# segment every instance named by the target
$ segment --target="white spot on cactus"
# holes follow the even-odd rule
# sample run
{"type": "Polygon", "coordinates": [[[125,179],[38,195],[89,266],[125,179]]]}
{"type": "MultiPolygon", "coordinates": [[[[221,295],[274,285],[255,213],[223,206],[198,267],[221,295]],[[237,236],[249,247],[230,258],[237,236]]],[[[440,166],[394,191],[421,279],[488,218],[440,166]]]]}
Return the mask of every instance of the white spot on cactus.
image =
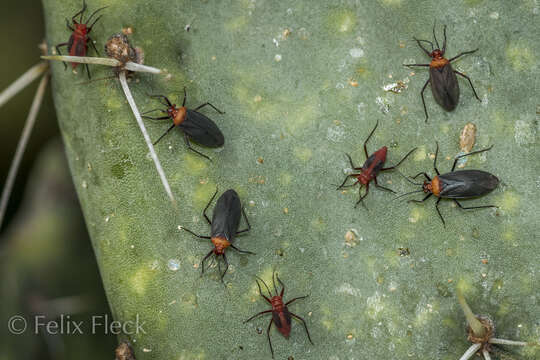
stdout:
{"type": "Polygon", "coordinates": [[[353,48],[349,50],[349,54],[354,58],[364,57],[364,50],[360,48],[353,48]]]}
{"type": "Polygon", "coordinates": [[[516,143],[520,145],[524,145],[531,144],[535,143],[536,135],[536,127],[532,126],[531,122],[523,120],[517,120],[514,127],[514,135],[516,143]]]}
{"type": "Polygon", "coordinates": [[[339,294],[341,293],[343,294],[347,294],[353,296],[361,296],[361,290],[357,288],[352,287],[349,283],[344,283],[338,287],[335,291],[339,294]]]}
{"type": "Polygon", "coordinates": [[[499,19],[499,13],[497,12],[494,12],[490,13],[489,17],[492,19],[496,20],[499,19]]]}
{"type": "Polygon", "coordinates": [[[280,54],[276,54],[274,58],[274,59],[276,62],[280,62],[282,60],[282,56],[280,54]]]}
{"type": "Polygon", "coordinates": [[[372,296],[367,298],[367,306],[366,310],[367,314],[370,318],[375,319],[380,312],[384,309],[384,306],[382,300],[382,296],[378,293],[380,292],[374,292],[376,293],[372,296]]]}
{"type": "Polygon", "coordinates": [[[341,141],[345,133],[344,128],[343,126],[332,126],[327,129],[327,138],[328,140],[333,142],[337,142],[341,141]]]}
{"type": "Polygon", "coordinates": [[[175,271],[179,270],[180,266],[180,264],[179,260],[175,259],[171,259],[167,261],[167,266],[171,271],[175,271]]]}

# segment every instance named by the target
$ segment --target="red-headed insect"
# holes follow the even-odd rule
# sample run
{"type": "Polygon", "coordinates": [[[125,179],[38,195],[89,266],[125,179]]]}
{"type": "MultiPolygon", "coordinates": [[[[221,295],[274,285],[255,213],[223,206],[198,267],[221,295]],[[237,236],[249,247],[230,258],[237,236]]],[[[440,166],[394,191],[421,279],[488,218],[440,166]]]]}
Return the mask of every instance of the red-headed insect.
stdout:
{"type": "MultiPolygon", "coordinates": [[[[230,247],[239,252],[254,255],[255,253],[239,249],[232,244],[235,236],[242,233],[249,231],[251,227],[236,191],[232,189],[225,191],[219,198],[214,209],[211,222],[206,213],[208,208],[217,194],[217,188],[216,191],[206,206],[203,212],[203,216],[211,226],[211,236],[201,236],[188,229],[182,227],[182,229],[200,238],[206,239],[210,239],[214,247],[203,259],[201,263],[202,273],[204,273],[205,267],[205,261],[213,254],[217,257],[222,256],[226,266],[224,271],[221,275],[222,282],[229,266],[225,253],[226,249],[230,247]],[[246,229],[238,231],[240,220],[242,213],[247,225],[246,229]]],[[[218,258],[218,267],[221,274],[221,268],[218,258]]]]}
{"type": "MultiPolygon", "coordinates": [[[[66,45],[70,56],[86,56],[88,48],[88,42],[91,44],[97,54],[100,55],[94,43],[89,35],[93,27],[102,16],[101,14],[89,27],[88,24],[94,15],[108,6],[100,8],[94,12],[83,23],[83,15],[86,10],[87,6],[84,0],[83,1],[83,8],[72,17],[73,28],[66,17],[66,24],[68,28],[72,33],[68,41],[68,42],[58,44],[55,48],[58,54],[62,55],[59,48],[66,45]],[[80,15],[79,22],[75,19],[80,15]]],[[[90,73],[88,64],[85,64],[88,76],[90,79],[90,73]]],[[[73,70],[80,64],[78,63],[71,63],[73,70]]],[[[67,70],[67,65],[64,61],[64,66],[67,70]]]]}
{"type": "Polygon", "coordinates": [[[272,324],[275,323],[278,330],[286,339],[288,339],[291,331],[291,322],[292,316],[302,322],[310,342],[313,345],[305,320],[301,317],[289,311],[287,306],[297,300],[306,298],[307,296],[296,297],[286,303],[283,303],[284,285],[277,275],[278,274],[272,273],[272,279],[275,295],[273,295],[266,283],[261,279],[257,277],[257,284],[260,296],[264,298],[272,307],[272,309],[260,312],[251,317],[243,323],[246,323],[260,315],[268,313],[272,313],[272,319],[271,319],[267,329],[267,336],[272,356],[274,359],[274,353],[270,337],[270,332],[272,324]],[[268,291],[269,297],[265,296],[262,291],[259,283],[259,279],[262,282],[268,291]],[[276,278],[282,288],[278,296],[278,294],[274,278],[276,278]]]}
{"type": "Polygon", "coordinates": [[[495,205],[491,205],[468,207],[463,207],[458,201],[458,199],[468,199],[478,197],[487,194],[496,188],[499,182],[498,178],[492,174],[481,170],[462,170],[454,171],[454,170],[459,159],[467,156],[484,152],[490,150],[492,146],[485,149],[476,151],[456,157],[454,163],[450,172],[441,175],[437,167],[437,159],[439,147],[437,142],[434,164],[434,169],[437,174],[432,180],[424,171],[419,173],[412,178],[414,179],[421,175],[427,179],[423,184],[411,182],[414,184],[422,186],[422,190],[415,191],[401,195],[398,198],[412,193],[423,192],[428,194],[421,200],[409,200],[409,202],[414,202],[419,203],[423,202],[433,195],[437,196],[436,209],[440,218],[445,226],[445,221],[440,212],[438,205],[442,198],[451,199],[462,209],[497,208],[495,205]]]}
{"type": "Polygon", "coordinates": [[[367,147],[367,143],[378,126],[378,120],[375,126],[363,144],[366,160],[362,166],[363,167],[355,167],[351,158],[350,155],[346,154],[349,160],[352,169],[359,172],[347,175],[341,185],[337,187],[337,190],[354,186],[360,183],[359,193],[360,198],[355,205],[356,207],[368,195],[369,189],[369,184],[372,180],[375,182],[375,186],[381,189],[395,193],[394,191],[378,184],[377,179],[378,172],[390,170],[397,168],[416,148],[414,148],[410,151],[394,166],[383,168],[383,166],[386,160],[387,152],[387,147],[384,146],[371,155],[368,155],[367,147]],[[356,182],[350,185],[345,185],[345,184],[349,178],[357,178],[356,182]],[[361,188],[365,185],[366,189],[364,196],[361,195],[361,188]]]}
{"type": "Polygon", "coordinates": [[[448,59],[444,57],[446,50],[447,39],[446,38],[446,24],[444,27],[444,40],[442,50],[441,50],[435,34],[435,25],[433,29],[433,37],[438,48],[434,49],[434,45],[431,41],[415,39],[418,45],[426,54],[432,58],[430,64],[403,64],[408,67],[429,67],[430,76],[424,85],[421,91],[421,95],[427,123],[428,117],[427,109],[424,98],[424,92],[428,84],[431,83],[432,94],[438,104],[447,111],[451,111],[455,109],[458,103],[460,93],[459,86],[456,74],[457,74],[467,79],[471,87],[476,98],[481,101],[476,92],[470,78],[466,75],[453,69],[450,63],[455,60],[464,55],[476,52],[479,49],[463,52],[452,58],[448,59]],[[426,42],[431,44],[432,52],[428,51],[420,42],[426,42]]]}
{"type": "Polygon", "coordinates": [[[210,160],[209,157],[192,148],[190,143],[190,139],[204,146],[215,148],[220,147],[224,145],[224,137],[221,131],[213,121],[206,116],[197,111],[208,105],[220,114],[225,114],[209,102],[205,103],[192,110],[185,107],[186,99],[186,90],[184,86],[184,97],[182,107],[178,108],[176,105],[171,103],[168,98],[163,95],[149,95],[152,97],[160,98],[166,101],[166,103],[160,102],[168,108],[166,109],[155,109],[145,112],[144,114],[155,111],[160,111],[167,114],[166,116],[156,117],[142,116],[145,118],[156,120],[172,119],[173,123],[165,133],[154,142],[154,146],[167,134],[175,127],[180,128],[184,134],[184,139],[188,149],[210,160]]]}

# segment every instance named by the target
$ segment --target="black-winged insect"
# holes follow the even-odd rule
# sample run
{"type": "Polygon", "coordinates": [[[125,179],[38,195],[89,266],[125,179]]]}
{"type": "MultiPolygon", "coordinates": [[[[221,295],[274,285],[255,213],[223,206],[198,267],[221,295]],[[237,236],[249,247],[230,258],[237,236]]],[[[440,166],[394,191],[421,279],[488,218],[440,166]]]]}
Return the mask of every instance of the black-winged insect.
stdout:
{"type": "Polygon", "coordinates": [[[450,172],[441,175],[437,167],[437,159],[439,147],[437,142],[434,164],[434,169],[437,174],[432,180],[424,171],[419,173],[412,178],[415,179],[422,174],[427,180],[422,184],[409,181],[416,185],[421,185],[423,189],[404,194],[399,197],[418,192],[423,192],[428,194],[421,200],[409,200],[409,202],[414,202],[419,203],[423,202],[433,195],[437,196],[436,209],[444,225],[445,221],[440,212],[438,205],[442,198],[451,199],[462,209],[497,208],[495,205],[489,205],[469,207],[463,207],[457,199],[467,199],[479,197],[488,193],[495,189],[499,183],[499,179],[491,173],[479,170],[460,170],[454,171],[457,163],[460,158],[484,152],[490,150],[493,146],[456,157],[454,163],[450,172]]]}
{"type": "Polygon", "coordinates": [[[224,145],[224,136],[213,120],[197,111],[208,105],[220,114],[225,114],[209,102],[207,102],[194,109],[188,109],[185,107],[186,99],[186,89],[184,86],[184,97],[182,105],[179,109],[176,104],[172,104],[166,96],[162,95],[150,95],[150,97],[159,98],[166,101],[166,103],[160,101],[163,105],[167,106],[167,109],[154,109],[143,113],[146,114],[155,111],[160,111],[167,114],[166,116],[158,117],[142,116],[145,118],[156,120],[172,119],[173,123],[169,129],[154,142],[154,146],[175,127],[180,128],[184,134],[184,139],[188,149],[210,160],[209,157],[196,150],[191,147],[190,139],[201,145],[212,148],[220,147],[224,145]]]}
{"type": "MultiPolygon", "coordinates": [[[[217,201],[213,211],[212,222],[205,213],[218,192],[217,188],[216,191],[206,206],[203,212],[203,216],[211,226],[211,236],[201,236],[186,228],[182,227],[182,229],[200,238],[206,239],[210,239],[215,247],[202,259],[201,265],[203,274],[205,269],[204,265],[206,260],[213,254],[217,257],[222,256],[226,266],[224,271],[221,275],[222,282],[229,266],[225,253],[226,249],[230,247],[239,252],[249,254],[255,255],[255,253],[239,249],[232,244],[235,236],[242,233],[249,231],[251,227],[236,191],[232,189],[227,190],[221,195],[217,201]],[[243,213],[247,226],[246,229],[238,231],[240,220],[243,213]]],[[[219,271],[221,272],[220,262],[218,258],[218,263],[219,271]]]]}
{"type": "Polygon", "coordinates": [[[437,46],[435,50],[432,41],[415,39],[418,45],[426,54],[432,58],[430,64],[404,64],[404,66],[411,67],[429,67],[430,76],[424,85],[421,91],[421,96],[426,117],[426,123],[428,119],[428,114],[424,98],[424,92],[428,84],[431,83],[432,94],[437,103],[447,111],[453,111],[456,107],[458,103],[460,93],[459,86],[456,74],[457,74],[467,79],[471,87],[476,98],[481,101],[476,92],[470,78],[466,75],[453,69],[450,63],[455,60],[464,55],[476,52],[479,49],[463,52],[450,59],[445,58],[447,40],[446,35],[446,24],[444,27],[444,40],[442,50],[441,50],[435,34],[435,24],[432,32],[437,46]],[[420,42],[425,42],[431,44],[432,52],[428,51],[420,42]]]}

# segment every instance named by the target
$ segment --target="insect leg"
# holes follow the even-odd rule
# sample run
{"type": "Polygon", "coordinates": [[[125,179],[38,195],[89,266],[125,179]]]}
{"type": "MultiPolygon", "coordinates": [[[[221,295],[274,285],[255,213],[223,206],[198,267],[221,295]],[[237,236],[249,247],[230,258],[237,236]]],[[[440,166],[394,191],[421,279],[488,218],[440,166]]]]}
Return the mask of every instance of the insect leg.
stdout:
{"type": "Polygon", "coordinates": [[[342,189],[342,188],[355,186],[358,182],[358,181],[351,185],[345,185],[346,182],[349,178],[354,177],[355,177],[355,174],[351,174],[346,176],[342,184],[337,187],[336,190],[342,189]]]}
{"type": "Polygon", "coordinates": [[[206,214],[206,212],[212,202],[217,194],[218,190],[217,186],[216,189],[216,190],[212,197],[209,201],[205,207],[203,211],[203,215],[209,224],[211,225],[211,221],[210,220],[206,214]]]}
{"type": "Polygon", "coordinates": [[[225,254],[224,252],[223,255],[222,254],[225,264],[225,269],[223,273],[221,275],[221,281],[224,282],[223,280],[225,275],[226,274],[229,267],[229,264],[225,254]]]}
{"type": "Polygon", "coordinates": [[[306,332],[309,340],[312,345],[314,345],[312,340],[311,339],[305,320],[301,317],[293,313],[290,313],[291,315],[302,322],[304,326],[306,332]]]}
{"type": "Polygon", "coordinates": [[[71,25],[68,19],[66,17],[66,26],[69,27],[67,28],[73,32],[74,31],[76,31],[74,29],[71,25]]]}
{"type": "MultiPolygon", "coordinates": [[[[369,184],[370,183],[366,184],[366,190],[364,195],[362,196],[360,196],[360,198],[356,203],[354,207],[356,208],[358,205],[358,204],[362,203],[362,204],[367,211],[367,208],[363,202],[363,199],[368,195],[369,191],[369,184]]],[[[359,189],[359,195],[361,195],[361,191],[362,185],[359,189]]]]}
{"type": "Polygon", "coordinates": [[[270,290],[265,282],[265,281],[260,278],[256,276],[256,282],[258,286],[259,292],[259,293],[267,302],[271,304],[271,300],[262,293],[261,288],[259,282],[259,280],[263,283],[267,290],[269,295],[271,296],[272,295],[270,291],[270,290]]]}
{"type": "Polygon", "coordinates": [[[427,180],[430,181],[431,181],[431,179],[425,172],[421,172],[412,177],[412,179],[416,179],[419,175],[424,175],[427,180]]]}
{"type": "Polygon", "coordinates": [[[431,44],[432,50],[433,48],[433,43],[431,41],[425,40],[420,40],[416,38],[413,39],[417,42],[417,43],[420,48],[429,56],[430,56],[430,51],[429,51],[425,48],[424,47],[421,43],[422,42],[426,42],[431,44]]]}
{"type": "MultiPolygon", "coordinates": [[[[369,135],[365,141],[363,145],[364,150],[366,158],[367,159],[369,157],[367,149],[367,143],[371,137],[378,126],[378,119],[376,123],[376,124],[372,131],[371,131],[369,135]]],[[[352,165],[352,162],[351,163],[352,165]]]]}
{"type": "MultiPolygon", "coordinates": [[[[70,44],[67,42],[63,43],[61,43],[55,46],[55,48],[58,54],[61,55],[62,55],[62,54],[59,48],[63,46],[67,46],[70,44]]],[[[63,62],[65,70],[67,69],[67,63],[65,62],[63,62]]]]}
{"type": "Polygon", "coordinates": [[[464,55],[473,53],[479,50],[478,47],[477,49],[469,51],[463,52],[454,57],[450,59],[449,58],[449,62],[451,62],[455,60],[464,55]]]}
{"type": "Polygon", "coordinates": [[[423,87],[421,91],[421,96],[423,104],[424,110],[426,117],[425,122],[427,122],[428,118],[428,114],[425,102],[424,96],[424,92],[427,86],[430,81],[431,77],[426,81],[426,82],[423,87]]]}
{"type": "Polygon", "coordinates": [[[233,245],[232,244],[229,246],[235,250],[240,253],[244,253],[249,254],[256,255],[256,253],[249,251],[239,249],[233,245]]]}
{"type": "Polygon", "coordinates": [[[436,21],[434,22],[433,31],[433,36],[438,49],[440,49],[440,46],[436,37],[435,29],[436,25],[436,21]]]}
{"type": "Polygon", "coordinates": [[[384,171],[394,169],[398,167],[410,154],[414,152],[417,148],[415,147],[406,154],[397,164],[387,168],[383,168],[379,171],[384,171]]]}
{"type": "Polygon", "coordinates": [[[204,270],[205,270],[204,266],[207,259],[212,255],[213,251],[214,250],[210,250],[210,252],[205,256],[201,262],[202,275],[203,273],[204,275],[204,270]]]}
{"type": "Polygon", "coordinates": [[[194,109],[196,111],[208,105],[209,106],[211,107],[220,114],[224,114],[226,113],[220,110],[210,103],[208,102],[207,102],[203,104],[194,109]]]}
{"type": "Polygon", "coordinates": [[[76,22],[75,18],[79,15],[81,16],[80,19],[79,23],[82,23],[82,18],[83,14],[87,7],[85,0],[83,0],[83,8],[78,12],[74,15],[73,14],[72,21],[75,22],[76,22]]]}
{"type": "Polygon", "coordinates": [[[170,107],[172,107],[172,105],[171,103],[167,97],[163,95],[152,95],[148,94],[149,97],[156,98],[161,98],[165,100],[166,102],[166,104],[162,103],[164,105],[170,107]]]}
{"type": "MultiPolygon", "coordinates": [[[[184,134],[184,136],[185,142],[188,148],[188,149],[205,158],[211,161],[212,161],[209,157],[205,155],[191,147],[191,146],[188,135],[186,134],[184,134]]],[[[174,128],[174,125],[173,126],[174,128]]]]}
{"type": "Polygon", "coordinates": [[[258,316],[268,313],[270,313],[273,311],[271,310],[265,310],[267,311],[263,311],[256,314],[245,321],[243,322],[246,323],[255,318],[258,316]]]}
{"type": "Polygon", "coordinates": [[[439,148],[438,142],[436,142],[436,150],[434,160],[434,168],[438,176],[439,174],[440,176],[440,174],[437,168],[437,160],[439,148]]]}
{"type": "Polygon", "coordinates": [[[472,89],[474,94],[478,101],[482,101],[481,100],[478,96],[472,83],[471,79],[466,75],[462,73],[455,70],[454,69],[454,73],[455,73],[467,79],[472,89]]]}
{"type": "Polygon", "coordinates": [[[443,55],[446,51],[447,39],[446,33],[446,30],[447,26],[445,25],[444,24],[443,31],[444,36],[443,45],[443,50],[442,48],[443,55]]]}
{"type": "Polygon", "coordinates": [[[432,196],[432,193],[429,193],[429,194],[425,196],[422,200],[416,200],[414,199],[408,200],[408,202],[421,203],[425,201],[430,197],[432,196]]]}
{"type": "Polygon", "coordinates": [[[346,155],[348,159],[352,169],[356,170],[360,170],[362,168],[355,167],[355,165],[353,163],[351,156],[349,154],[345,153],[345,155],[346,155]]]}
{"type": "Polygon", "coordinates": [[[396,192],[393,190],[382,186],[378,184],[377,179],[378,178],[374,177],[375,186],[380,189],[391,192],[395,194],[396,192]]]}
{"type": "Polygon", "coordinates": [[[206,239],[211,239],[211,237],[209,236],[205,236],[199,235],[188,229],[182,226],[181,229],[186,231],[195,236],[199,238],[206,239]]]}
{"type": "Polygon", "coordinates": [[[166,135],[177,125],[172,124],[174,125],[171,125],[169,129],[156,140],[153,144],[154,145],[155,145],[166,135]]]}
{"type": "Polygon", "coordinates": [[[276,273],[276,277],[278,281],[282,288],[280,294],[280,295],[282,298],[285,290],[285,287],[283,283],[280,279],[276,273]]]}
{"type": "Polygon", "coordinates": [[[251,226],[249,222],[246,214],[245,211],[244,207],[242,207],[242,213],[247,224],[247,228],[243,230],[237,231],[236,235],[247,232],[250,230],[251,230],[251,226]]]}
{"type": "Polygon", "coordinates": [[[493,146],[493,145],[488,148],[476,151],[462,155],[456,157],[451,171],[454,171],[456,164],[459,159],[467,156],[476,154],[491,150],[493,146]]]}
{"type": "Polygon", "coordinates": [[[96,47],[96,46],[93,40],[89,37],[88,36],[88,41],[91,45],[94,50],[99,57],[100,55],[100,54],[96,47]]]}
{"type": "Polygon", "coordinates": [[[402,64],[403,66],[408,67],[428,67],[431,65],[429,64],[402,64]]]}
{"type": "Polygon", "coordinates": [[[272,356],[273,360],[274,358],[274,353],[270,337],[270,332],[273,321],[273,318],[272,318],[267,329],[267,336],[271,352],[272,356]]]}
{"type": "Polygon", "coordinates": [[[293,298],[293,299],[288,301],[285,305],[289,305],[293,303],[294,301],[306,298],[309,296],[307,295],[305,296],[304,296],[293,298]]]}
{"type": "Polygon", "coordinates": [[[458,201],[454,199],[454,201],[461,209],[465,210],[472,209],[489,208],[498,208],[498,206],[492,205],[477,206],[469,207],[463,207],[458,201]]]}
{"type": "Polygon", "coordinates": [[[439,216],[443,223],[444,228],[445,226],[445,221],[440,211],[438,206],[440,201],[441,201],[441,197],[440,199],[439,197],[435,205],[437,211],[439,216]]]}
{"type": "Polygon", "coordinates": [[[91,76],[88,64],[85,64],[85,66],[87,73],[88,78],[91,79],[91,76]]]}

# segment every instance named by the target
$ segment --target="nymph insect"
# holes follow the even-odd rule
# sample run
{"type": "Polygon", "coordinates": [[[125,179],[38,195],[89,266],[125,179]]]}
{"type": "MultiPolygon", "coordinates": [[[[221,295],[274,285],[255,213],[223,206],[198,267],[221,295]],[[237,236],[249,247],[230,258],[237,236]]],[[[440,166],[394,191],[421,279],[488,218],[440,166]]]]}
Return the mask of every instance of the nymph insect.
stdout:
{"type": "Polygon", "coordinates": [[[173,123],[165,133],[154,142],[154,146],[167,134],[175,127],[180,128],[184,134],[184,139],[188,149],[196,153],[201,156],[210,160],[210,158],[191,147],[190,139],[204,146],[215,148],[220,147],[224,145],[224,137],[221,131],[213,121],[206,116],[197,111],[208,105],[220,114],[225,114],[209,102],[205,103],[192,110],[185,107],[186,99],[186,90],[184,86],[184,97],[182,107],[178,108],[176,104],[172,104],[166,96],[162,95],[149,95],[152,97],[163,99],[166,103],[160,102],[168,108],[166,109],[154,109],[146,112],[144,114],[155,111],[160,111],[167,114],[166,116],[156,117],[142,116],[145,118],[156,120],[172,119],[173,123]]]}
{"type": "Polygon", "coordinates": [[[390,170],[397,168],[416,148],[414,148],[407,153],[396,165],[385,168],[383,166],[386,160],[387,152],[387,148],[385,145],[370,156],[368,154],[367,147],[367,143],[378,126],[378,120],[375,126],[365,141],[363,146],[366,159],[362,167],[355,167],[351,158],[350,155],[346,154],[349,160],[352,169],[358,172],[347,175],[341,185],[337,187],[337,190],[354,186],[360,183],[359,193],[360,197],[358,201],[356,202],[355,207],[368,195],[369,189],[369,184],[372,180],[375,182],[375,186],[381,189],[394,193],[394,191],[378,184],[377,179],[378,172],[390,170]],[[352,185],[344,185],[351,176],[357,179],[352,185]],[[363,197],[360,192],[363,186],[367,187],[363,197]]]}
{"type": "MultiPolygon", "coordinates": [[[[84,0],[83,1],[83,8],[72,17],[72,25],[66,17],[66,24],[68,28],[72,33],[68,41],[68,42],[58,44],[55,48],[58,54],[61,56],[60,47],[67,46],[68,52],[70,56],[86,56],[88,48],[88,42],[91,44],[97,54],[100,55],[94,43],[89,35],[93,27],[102,16],[97,17],[95,21],[88,27],[88,24],[94,15],[108,6],[100,8],[92,13],[86,20],[86,22],[83,22],[83,15],[86,10],[87,6],[84,0]],[[80,15],[79,22],[75,19],[80,15]]],[[[73,62],[71,63],[73,70],[80,64],[73,62]]],[[[88,76],[90,79],[90,73],[88,64],[85,64],[88,76]]],[[[67,65],[64,61],[64,67],[67,68],[67,65]]]]}
{"type": "Polygon", "coordinates": [[[484,152],[490,150],[492,146],[485,149],[476,151],[456,157],[450,172],[441,175],[437,167],[437,159],[439,147],[437,142],[434,164],[434,169],[437,174],[432,180],[424,171],[419,173],[412,178],[414,179],[423,174],[427,180],[422,184],[412,182],[417,185],[422,185],[422,190],[415,191],[399,196],[403,196],[417,192],[423,192],[427,194],[422,200],[409,200],[409,202],[414,202],[419,203],[423,202],[433,195],[437,196],[436,209],[440,218],[445,226],[445,221],[440,212],[438,206],[439,203],[442,198],[452,199],[461,209],[498,208],[494,205],[489,205],[469,207],[463,207],[457,199],[466,199],[478,197],[487,194],[496,188],[499,182],[498,178],[492,174],[479,170],[460,170],[454,171],[458,160],[463,157],[484,152]]]}
{"type": "Polygon", "coordinates": [[[217,260],[222,282],[229,266],[225,253],[226,249],[229,247],[241,253],[252,254],[256,254],[252,252],[238,249],[232,243],[236,235],[249,231],[251,227],[244,210],[241,205],[240,200],[236,191],[232,189],[225,191],[219,198],[214,209],[211,222],[206,213],[207,210],[217,193],[217,188],[216,191],[206,206],[203,212],[203,216],[211,226],[211,236],[201,236],[188,229],[182,227],[182,229],[200,238],[206,239],[210,239],[214,247],[203,259],[201,263],[202,273],[204,273],[205,267],[205,261],[213,254],[217,257],[222,256],[226,266],[222,274],[219,259],[217,260]],[[247,225],[246,229],[238,231],[240,220],[242,213],[244,217],[247,225]]]}
{"type": "Polygon", "coordinates": [[[274,359],[274,353],[270,337],[270,332],[272,324],[275,323],[278,330],[284,337],[288,339],[291,331],[291,322],[292,316],[302,322],[309,340],[313,345],[305,320],[301,317],[289,311],[288,306],[297,300],[306,298],[307,296],[296,297],[286,303],[283,303],[284,285],[276,273],[272,273],[272,279],[275,295],[273,295],[266,283],[261,279],[257,277],[257,284],[260,296],[262,297],[271,305],[272,309],[263,311],[256,314],[245,321],[244,323],[246,323],[260,315],[271,313],[273,314],[267,329],[267,336],[272,356],[274,359]],[[268,291],[269,297],[265,296],[262,291],[259,283],[259,279],[262,282],[268,291]],[[276,278],[282,288],[278,296],[275,280],[276,278]]]}
{"type": "Polygon", "coordinates": [[[441,50],[435,34],[435,25],[433,31],[434,40],[438,48],[434,49],[434,45],[431,41],[415,39],[418,45],[426,54],[432,58],[430,64],[403,64],[408,67],[429,67],[430,76],[424,85],[421,91],[421,96],[426,117],[425,121],[427,122],[428,116],[424,98],[424,91],[430,82],[433,96],[437,103],[447,111],[451,111],[455,109],[458,103],[460,92],[456,74],[457,74],[467,79],[471,87],[476,98],[481,101],[476,92],[470,78],[466,75],[453,69],[450,63],[455,60],[464,55],[476,52],[479,49],[463,52],[449,59],[444,58],[446,50],[447,39],[446,38],[446,26],[444,26],[444,40],[442,50],[441,50]],[[425,42],[431,44],[431,53],[420,42],[425,42]]]}

